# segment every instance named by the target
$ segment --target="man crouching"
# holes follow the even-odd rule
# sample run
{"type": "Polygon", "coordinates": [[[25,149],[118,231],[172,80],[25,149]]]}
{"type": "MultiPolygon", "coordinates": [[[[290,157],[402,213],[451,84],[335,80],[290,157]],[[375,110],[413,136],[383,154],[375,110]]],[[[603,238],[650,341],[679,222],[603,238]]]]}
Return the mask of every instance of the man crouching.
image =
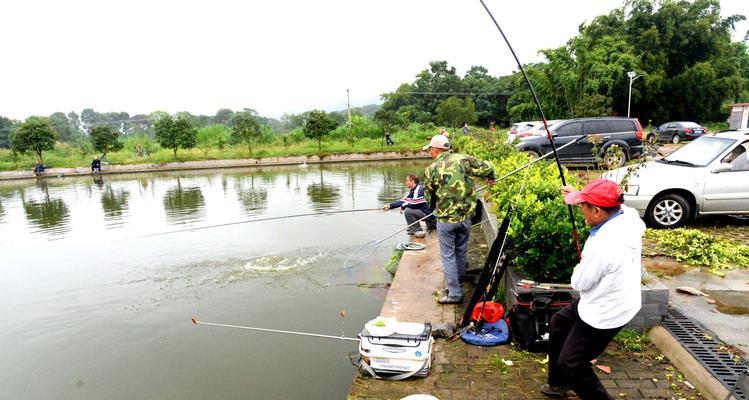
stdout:
{"type": "MultiPolygon", "coordinates": [[[[424,188],[416,175],[411,174],[406,177],[405,184],[409,189],[409,193],[404,198],[395,201],[388,205],[383,206],[383,210],[387,210],[399,208],[401,213],[404,214],[408,227],[407,231],[408,235],[413,235],[417,237],[422,238],[426,236],[419,223],[415,223],[428,215],[433,214],[426,201],[424,195],[424,188]]],[[[436,219],[433,215],[425,219],[428,232],[436,230],[436,219]]]]}

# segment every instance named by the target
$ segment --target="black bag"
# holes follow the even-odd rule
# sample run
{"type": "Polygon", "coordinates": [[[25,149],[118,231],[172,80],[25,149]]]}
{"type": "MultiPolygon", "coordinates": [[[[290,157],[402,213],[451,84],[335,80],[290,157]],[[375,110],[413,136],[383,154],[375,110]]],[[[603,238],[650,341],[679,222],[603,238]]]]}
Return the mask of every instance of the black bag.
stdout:
{"type": "Polygon", "coordinates": [[[536,353],[548,352],[549,324],[554,313],[572,303],[573,299],[568,291],[548,292],[529,291],[523,293],[519,293],[510,313],[511,334],[515,343],[522,349],[536,353]]]}

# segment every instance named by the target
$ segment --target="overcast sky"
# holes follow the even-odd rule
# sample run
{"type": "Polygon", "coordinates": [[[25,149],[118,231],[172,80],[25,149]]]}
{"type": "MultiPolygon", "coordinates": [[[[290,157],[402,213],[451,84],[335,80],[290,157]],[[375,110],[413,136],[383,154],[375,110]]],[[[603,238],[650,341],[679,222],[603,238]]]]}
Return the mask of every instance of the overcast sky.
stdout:
{"type": "MultiPolygon", "coordinates": [[[[277,117],[284,113],[298,113],[314,108],[332,110],[346,108],[346,88],[350,89],[352,106],[379,102],[380,93],[394,90],[400,83],[409,82],[433,60],[446,60],[462,74],[472,65],[486,66],[493,75],[507,75],[516,68],[513,60],[478,0],[293,0],[257,1],[136,0],[122,1],[96,0],[10,0],[0,3],[2,48],[3,56],[0,65],[0,115],[21,119],[31,115],[47,115],[56,111],[77,111],[90,107],[98,111],[126,111],[132,115],[158,110],[213,115],[218,108],[255,108],[261,115],[277,117]]],[[[538,49],[560,46],[577,33],[578,25],[623,4],[621,0],[485,0],[508,36],[523,63],[539,60],[538,49]]],[[[746,0],[722,0],[723,15],[749,12],[746,0]]],[[[749,25],[743,21],[733,39],[741,40],[749,25]]]]}

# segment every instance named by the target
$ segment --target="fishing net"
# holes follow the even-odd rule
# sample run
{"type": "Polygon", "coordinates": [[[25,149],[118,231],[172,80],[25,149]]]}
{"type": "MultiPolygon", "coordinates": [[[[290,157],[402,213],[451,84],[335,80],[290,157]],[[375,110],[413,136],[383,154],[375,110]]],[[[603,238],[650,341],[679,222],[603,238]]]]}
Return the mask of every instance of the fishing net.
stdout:
{"type": "Polygon", "coordinates": [[[380,242],[376,240],[373,240],[364,244],[348,256],[343,265],[343,269],[350,269],[359,265],[367,259],[375,250],[380,242]]]}

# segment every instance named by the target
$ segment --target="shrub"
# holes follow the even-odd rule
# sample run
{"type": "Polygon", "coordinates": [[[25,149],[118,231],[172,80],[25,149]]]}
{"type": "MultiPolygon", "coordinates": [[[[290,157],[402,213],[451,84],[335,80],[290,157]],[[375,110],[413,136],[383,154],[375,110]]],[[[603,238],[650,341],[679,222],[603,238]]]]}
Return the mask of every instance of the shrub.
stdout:
{"type": "MultiPolygon", "coordinates": [[[[513,205],[514,210],[508,235],[508,253],[512,258],[512,262],[526,278],[543,281],[565,281],[569,279],[572,269],[578,261],[568,210],[560,191],[561,185],[556,164],[549,161],[541,161],[526,169],[504,179],[488,190],[490,200],[496,205],[498,218],[503,218],[513,205]]],[[[512,147],[506,144],[502,134],[488,133],[484,135],[462,137],[456,140],[462,152],[493,162],[496,175],[499,177],[529,162],[527,155],[518,152],[512,147]]],[[[565,170],[565,177],[568,184],[579,186],[579,181],[565,170]]],[[[583,231],[584,221],[580,213],[575,213],[575,219],[579,231],[583,231]]],[[[580,244],[584,242],[584,237],[580,237],[580,244]]]]}
{"type": "Polygon", "coordinates": [[[669,256],[674,257],[677,261],[686,262],[691,265],[700,265],[709,267],[713,270],[727,268],[732,264],[742,268],[749,266],[749,246],[724,239],[693,229],[680,228],[669,230],[659,230],[647,229],[646,237],[657,241],[658,250],[669,256]]]}

